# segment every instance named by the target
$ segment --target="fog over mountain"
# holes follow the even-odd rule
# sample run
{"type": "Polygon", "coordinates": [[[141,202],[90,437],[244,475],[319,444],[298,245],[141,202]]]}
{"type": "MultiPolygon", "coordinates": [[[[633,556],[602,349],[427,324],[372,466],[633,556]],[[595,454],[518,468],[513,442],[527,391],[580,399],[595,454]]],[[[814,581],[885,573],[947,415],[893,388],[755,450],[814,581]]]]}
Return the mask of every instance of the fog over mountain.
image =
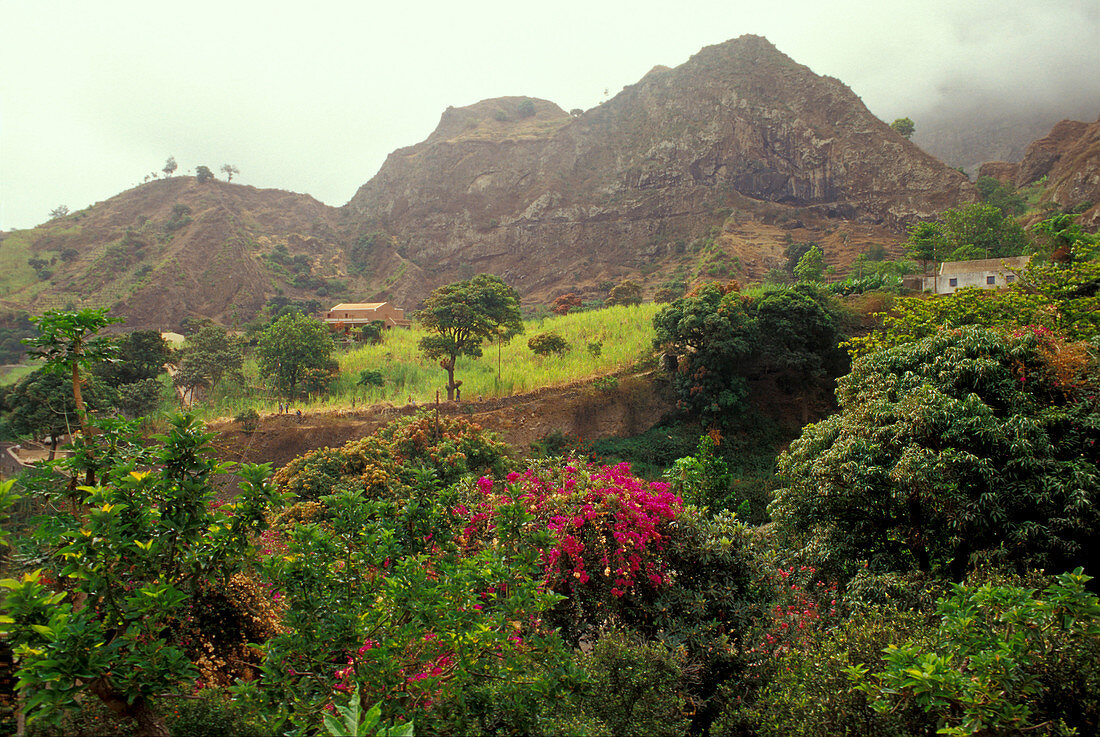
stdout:
{"type": "Polygon", "coordinates": [[[458,5],[433,1],[378,7],[353,1],[320,0],[286,13],[257,2],[221,3],[198,0],[181,9],[127,0],[90,4],[0,0],[5,37],[0,54],[0,229],[23,228],[42,222],[59,203],[76,210],[132,187],[175,155],[182,175],[201,163],[217,171],[224,162],[240,167],[239,182],[309,193],[329,204],[341,205],[378,170],[389,151],[420,141],[436,126],[444,109],[508,94],[550,99],[565,109],[594,107],[659,64],[676,67],[700,48],[748,33],[763,35],[785,53],[816,71],[841,79],[884,121],[907,115],[917,121],[917,139],[930,147],[938,131],[959,121],[976,128],[985,114],[996,126],[1017,111],[1035,112],[1043,124],[1068,116],[1093,120],[1100,112],[1100,5],[1093,0],[1038,4],[1015,0],[901,2],[858,0],[764,4],[742,1],[700,0],[679,8],[656,2],[564,2],[528,8],[499,0],[458,5]]]}

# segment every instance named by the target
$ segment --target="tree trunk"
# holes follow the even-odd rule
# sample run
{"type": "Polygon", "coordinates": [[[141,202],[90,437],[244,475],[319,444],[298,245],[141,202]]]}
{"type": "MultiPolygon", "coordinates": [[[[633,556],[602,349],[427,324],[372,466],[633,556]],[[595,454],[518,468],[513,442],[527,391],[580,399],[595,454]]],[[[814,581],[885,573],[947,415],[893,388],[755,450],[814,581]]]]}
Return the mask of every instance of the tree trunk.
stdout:
{"type": "Polygon", "coordinates": [[[87,434],[86,413],[85,406],[82,398],[81,383],[78,363],[73,360],[72,367],[72,379],[74,400],[82,434],[87,434]]]}
{"type": "Polygon", "coordinates": [[[447,397],[448,401],[453,401],[455,392],[457,385],[454,378],[454,373],[457,356],[451,356],[450,358],[441,360],[441,364],[447,373],[448,378],[447,387],[447,397]]]}
{"type": "Polygon", "coordinates": [[[125,697],[114,690],[106,677],[99,677],[89,683],[90,690],[113,712],[120,717],[132,720],[137,727],[134,733],[134,737],[170,737],[170,733],[162,720],[155,712],[145,698],[137,698],[130,704],[125,697]]]}

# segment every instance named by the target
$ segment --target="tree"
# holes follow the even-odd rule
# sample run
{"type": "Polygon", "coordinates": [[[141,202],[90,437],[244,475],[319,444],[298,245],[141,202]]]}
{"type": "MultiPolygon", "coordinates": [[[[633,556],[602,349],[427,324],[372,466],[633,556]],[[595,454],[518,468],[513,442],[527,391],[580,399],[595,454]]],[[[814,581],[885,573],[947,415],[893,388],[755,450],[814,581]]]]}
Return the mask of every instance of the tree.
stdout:
{"type": "Polygon", "coordinates": [[[846,365],[837,344],[841,336],[829,297],[811,285],[777,289],[760,299],[752,299],[713,283],[701,287],[696,294],[666,306],[654,318],[655,344],[671,358],[666,367],[673,370],[672,383],[679,399],[678,407],[709,422],[721,424],[742,410],[750,382],[766,378],[776,381],[780,388],[801,395],[805,413],[812,393],[828,387],[846,365]]]}
{"type": "Polygon", "coordinates": [[[239,174],[239,170],[236,166],[229,164],[223,164],[220,170],[226,174],[228,183],[232,181],[233,176],[239,174]]]}
{"type": "Polygon", "coordinates": [[[910,139],[915,131],[915,124],[910,118],[906,117],[897,119],[890,124],[890,128],[906,139],[910,139]]]}
{"type": "Polygon", "coordinates": [[[165,372],[165,366],[172,357],[172,350],[157,330],[139,330],[127,334],[117,339],[118,353],[115,359],[98,364],[92,370],[97,378],[113,386],[128,384],[149,379],[154,379],[165,372]]]}
{"type": "Polygon", "coordinates": [[[975,183],[975,187],[980,193],[985,202],[998,208],[1007,216],[1015,216],[1022,215],[1027,209],[1027,204],[1023,197],[1018,194],[1014,188],[989,175],[979,177],[975,183]]]}
{"type": "Polygon", "coordinates": [[[198,183],[205,183],[214,179],[214,174],[206,165],[200,165],[195,168],[196,174],[196,179],[198,183]]]}
{"type": "Polygon", "coordinates": [[[187,339],[186,345],[177,352],[177,370],[173,380],[176,386],[186,391],[192,400],[195,389],[201,387],[211,392],[223,378],[229,377],[242,379],[243,356],[241,342],[237,337],[231,336],[225,328],[210,322],[203,322],[187,339]]]}
{"type": "Polygon", "coordinates": [[[171,177],[178,167],[177,163],[174,156],[169,156],[162,170],[165,174],[166,177],[171,177]]]}
{"type": "Polygon", "coordinates": [[[1042,328],[1005,334],[979,327],[943,330],[919,342],[877,352],[856,361],[850,374],[838,381],[839,412],[807,428],[779,459],[778,470],[791,484],[777,492],[769,511],[775,523],[818,569],[844,580],[867,562],[872,571],[922,571],[959,581],[971,567],[984,561],[1051,570],[1095,565],[1100,526],[1100,460],[1095,451],[1100,442],[1100,386],[1084,346],[1066,343],[1042,328]]]}
{"type": "Polygon", "coordinates": [[[315,391],[319,390],[338,369],[335,361],[331,358],[335,345],[328,327],[316,319],[297,312],[282,316],[263,332],[258,343],[258,355],[261,374],[281,394],[289,398],[300,396],[303,380],[315,391]],[[312,373],[321,371],[324,376],[312,373]]]}
{"type": "Polygon", "coordinates": [[[57,373],[51,373],[40,369],[29,374],[4,393],[1,404],[4,410],[0,424],[1,434],[8,437],[17,437],[29,435],[36,439],[49,436],[51,443],[49,460],[53,460],[60,438],[71,433],[80,424],[71,386],[65,377],[57,373]]]}
{"type": "Polygon", "coordinates": [[[798,280],[802,282],[820,282],[825,268],[824,256],[821,250],[817,245],[813,245],[806,253],[802,255],[793,271],[798,280]]]}
{"type": "Polygon", "coordinates": [[[907,255],[911,258],[921,261],[924,272],[928,271],[929,264],[934,266],[946,257],[950,250],[943,223],[936,221],[924,221],[915,224],[909,229],[907,242],[908,250],[907,255]]]}
{"type": "Polygon", "coordinates": [[[566,315],[572,310],[581,307],[583,303],[580,297],[574,293],[572,292],[556,297],[551,304],[551,312],[557,315],[566,315]]]}
{"type": "Polygon", "coordinates": [[[452,401],[460,384],[453,377],[458,356],[481,357],[482,343],[500,331],[516,334],[524,332],[518,294],[498,277],[487,274],[480,274],[467,281],[458,282],[438,288],[428,298],[419,316],[422,325],[433,334],[421,339],[420,347],[428,357],[438,359],[448,378],[447,387],[448,401],[452,401]]]}
{"type": "Polygon", "coordinates": [[[49,212],[49,216],[50,220],[54,220],[62,218],[68,215],[70,212],[69,208],[65,205],[60,205],[49,212]]]}
{"type": "Polygon", "coordinates": [[[999,207],[985,203],[973,203],[944,211],[937,220],[918,223],[910,229],[908,243],[910,256],[925,263],[948,260],[968,260],[1017,256],[1031,251],[1033,246],[1025,231],[1015,219],[1005,214],[999,207]]]}
{"type": "Polygon", "coordinates": [[[40,316],[30,318],[39,331],[39,335],[22,341],[28,346],[30,354],[45,361],[45,371],[66,374],[70,377],[75,406],[82,432],[87,433],[86,410],[82,395],[82,385],[84,381],[81,370],[87,370],[96,363],[114,358],[117,354],[117,348],[109,338],[98,334],[106,326],[123,321],[121,319],[108,317],[108,308],[87,308],[77,311],[48,311],[40,316]]]}
{"type": "Polygon", "coordinates": [[[544,357],[551,354],[562,355],[569,348],[569,344],[564,338],[557,334],[552,333],[544,333],[534,336],[528,340],[528,345],[531,351],[537,355],[544,357]]]}
{"type": "Polygon", "coordinates": [[[168,731],[154,704],[158,697],[193,692],[198,674],[193,642],[200,640],[199,622],[209,616],[201,604],[225,589],[255,552],[254,541],[266,526],[266,510],[277,498],[267,479],[270,467],[244,465],[234,470],[242,482],[232,504],[214,505],[213,477],[228,469],[212,460],[211,436],[192,417],[175,417],[162,445],[149,450],[130,425],[122,430],[102,486],[80,487],[85,510],[80,514],[53,514],[39,527],[35,538],[46,546],[51,576],[68,582],[58,594],[45,589],[42,569],[4,582],[5,637],[17,654],[19,686],[28,716],[45,720],[95,697],[118,716],[133,722],[136,736],[167,737],[168,731]]]}
{"type": "Polygon", "coordinates": [[[380,320],[371,320],[368,324],[361,326],[358,332],[358,339],[362,342],[372,345],[382,344],[385,327],[385,322],[380,320]]]}
{"type": "Polygon", "coordinates": [[[633,306],[641,304],[642,298],[642,293],[641,286],[635,282],[630,280],[626,280],[617,285],[610,290],[608,297],[605,301],[606,306],[622,305],[633,306]]]}

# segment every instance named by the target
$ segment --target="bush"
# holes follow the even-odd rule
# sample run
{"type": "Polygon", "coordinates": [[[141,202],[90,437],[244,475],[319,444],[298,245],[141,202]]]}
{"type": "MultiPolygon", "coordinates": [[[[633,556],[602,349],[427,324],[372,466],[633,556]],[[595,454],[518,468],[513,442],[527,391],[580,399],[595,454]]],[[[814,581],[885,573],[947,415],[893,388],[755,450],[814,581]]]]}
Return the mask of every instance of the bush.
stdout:
{"type": "Polygon", "coordinates": [[[239,412],[234,418],[235,422],[246,432],[252,432],[258,427],[260,419],[258,412],[253,407],[239,412]]]}
{"type": "Polygon", "coordinates": [[[543,333],[534,336],[528,340],[528,345],[532,352],[539,356],[543,357],[553,354],[560,356],[564,354],[569,348],[568,342],[558,334],[554,333],[543,333]]]}

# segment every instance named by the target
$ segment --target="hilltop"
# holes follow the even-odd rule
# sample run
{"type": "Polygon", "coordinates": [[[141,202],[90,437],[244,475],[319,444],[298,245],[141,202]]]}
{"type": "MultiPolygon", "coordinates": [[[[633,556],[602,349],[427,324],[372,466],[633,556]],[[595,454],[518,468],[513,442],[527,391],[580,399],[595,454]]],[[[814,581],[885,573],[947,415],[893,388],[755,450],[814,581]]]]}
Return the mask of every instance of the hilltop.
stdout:
{"type": "Polygon", "coordinates": [[[819,242],[829,264],[841,267],[875,245],[897,254],[906,224],[977,197],[968,181],[877,120],[843,82],[813,73],[758,36],[746,36],[703,49],[678,68],[657,67],[596,109],[566,112],[552,102],[525,97],[499,98],[445,111],[435,131],[424,141],[392,152],[380,171],[342,208],[329,207],[306,195],[182,177],[154,181],[33,229],[4,234],[0,258],[0,306],[35,311],[72,305],[109,306],[132,327],[177,327],[188,316],[203,316],[231,325],[244,323],[273,298],[328,301],[394,300],[411,309],[436,286],[481,272],[499,273],[531,304],[574,290],[589,300],[602,298],[611,284],[629,277],[653,289],[667,280],[689,284],[707,279],[757,280],[783,262],[782,248],[792,242],[819,242]]]}

